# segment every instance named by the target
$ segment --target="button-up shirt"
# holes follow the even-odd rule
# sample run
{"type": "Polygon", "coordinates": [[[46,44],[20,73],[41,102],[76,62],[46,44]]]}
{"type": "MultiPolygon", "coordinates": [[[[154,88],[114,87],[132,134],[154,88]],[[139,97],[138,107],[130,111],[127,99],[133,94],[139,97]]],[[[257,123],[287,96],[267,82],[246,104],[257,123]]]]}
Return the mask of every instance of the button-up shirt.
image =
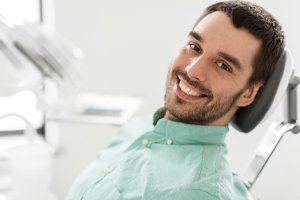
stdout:
{"type": "Polygon", "coordinates": [[[150,118],[136,119],[124,126],[117,136],[117,138],[97,157],[95,161],[88,166],[77,179],[70,190],[67,200],[181,200],[192,200],[196,199],[207,200],[238,200],[247,199],[247,190],[243,184],[236,175],[231,172],[228,162],[226,158],[227,150],[224,140],[228,130],[228,126],[204,126],[180,123],[168,120],[164,118],[160,119],[154,127],[150,118]],[[133,134],[138,135],[135,139],[131,140],[133,134]]]}

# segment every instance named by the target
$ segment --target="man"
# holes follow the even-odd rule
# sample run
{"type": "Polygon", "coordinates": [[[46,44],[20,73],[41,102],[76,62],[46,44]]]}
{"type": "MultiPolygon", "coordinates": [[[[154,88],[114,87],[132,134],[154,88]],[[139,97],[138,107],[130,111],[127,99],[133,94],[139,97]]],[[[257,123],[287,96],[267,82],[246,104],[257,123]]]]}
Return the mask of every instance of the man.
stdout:
{"type": "Polygon", "coordinates": [[[275,64],[283,53],[284,47],[284,36],[280,25],[269,13],[262,8],[249,2],[239,1],[227,1],[210,5],[196,23],[188,36],[187,41],[172,62],[168,73],[165,100],[165,107],[156,113],[153,126],[150,119],[136,119],[124,126],[119,135],[97,159],[82,173],[73,186],[67,200],[114,200],[119,199],[140,200],[182,200],[201,199],[205,200],[216,199],[247,199],[247,191],[241,180],[231,172],[226,157],[227,150],[224,141],[226,135],[228,131],[228,124],[239,108],[250,105],[253,101],[257,93],[274,69],[275,64]],[[131,138],[138,133],[139,138],[131,138]]]}

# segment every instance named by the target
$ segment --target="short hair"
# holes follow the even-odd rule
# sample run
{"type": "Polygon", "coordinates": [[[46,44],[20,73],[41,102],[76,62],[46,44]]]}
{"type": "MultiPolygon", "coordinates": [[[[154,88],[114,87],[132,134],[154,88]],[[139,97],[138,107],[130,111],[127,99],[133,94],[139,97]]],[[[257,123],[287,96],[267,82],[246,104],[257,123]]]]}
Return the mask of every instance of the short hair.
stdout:
{"type": "Polygon", "coordinates": [[[230,1],[218,2],[206,8],[206,9],[200,17],[196,22],[193,28],[194,29],[202,19],[213,12],[220,11],[226,14],[231,20],[233,24],[236,28],[244,28],[251,34],[260,40],[261,40],[262,44],[258,52],[253,61],[253,72],[248,81],[249,84],[251,85],[260,81],[264,81],[268,79],[268,78],[275,69],[275,65],[283,53],[284,52],[285,42],[284,33],[280,24],[270,13],[260,6],[246,1],[232,0],[230,1]]]}

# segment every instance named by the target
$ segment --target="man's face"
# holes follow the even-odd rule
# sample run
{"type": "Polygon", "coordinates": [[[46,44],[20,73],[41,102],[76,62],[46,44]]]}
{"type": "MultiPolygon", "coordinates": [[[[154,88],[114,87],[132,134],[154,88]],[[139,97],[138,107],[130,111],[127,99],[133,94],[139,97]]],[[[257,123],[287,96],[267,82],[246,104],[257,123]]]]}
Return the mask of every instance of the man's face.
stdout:
{"type": "Polygon", "coordinates": [[[167,108],[166,118],[186,123],[216,125],[223,125],[229,122],[239,107],[249,105],[253,100],[260,86],[248,86],[248,80],[252,72],[252,66],[253,60],[260,48],[261,42],[244,29],[236,29],[227,15],[221,12],[215,12],[203,18],[190,34],[185,45],[171,63],[167,79],[167,87],[165,97],[165,104],[167,108]]]}

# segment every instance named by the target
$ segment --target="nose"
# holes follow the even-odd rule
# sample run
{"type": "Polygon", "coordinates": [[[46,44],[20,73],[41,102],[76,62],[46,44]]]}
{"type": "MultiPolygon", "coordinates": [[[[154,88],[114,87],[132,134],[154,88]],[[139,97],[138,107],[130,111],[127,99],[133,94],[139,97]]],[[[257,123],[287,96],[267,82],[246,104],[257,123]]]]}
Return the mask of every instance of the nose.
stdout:
{"type": "Polygon", "coordinates": [[[189,63],[186,67],[186,72],[190,79],[198,81],[204,81],[208,78],[207,77],[209,70],[209,65],[207,56],[204,54],[201,55],[196,57],[190,58],[190,62],[189,63]]]}

